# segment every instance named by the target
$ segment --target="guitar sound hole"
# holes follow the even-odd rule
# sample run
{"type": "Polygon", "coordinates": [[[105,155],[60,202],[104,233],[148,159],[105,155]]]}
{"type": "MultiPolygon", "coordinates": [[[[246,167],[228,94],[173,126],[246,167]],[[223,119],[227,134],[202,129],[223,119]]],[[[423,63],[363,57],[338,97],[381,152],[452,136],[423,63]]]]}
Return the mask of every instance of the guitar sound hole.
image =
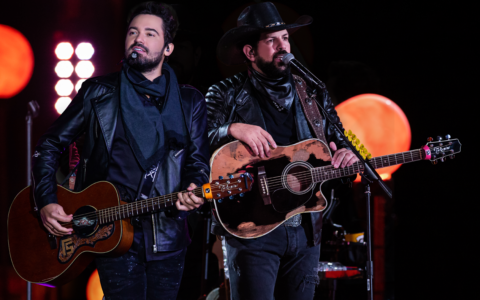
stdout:
{"type": "Polygon", "coordinates": [[[310,190],[312,186],[312,182],[311,173],[308,167],[304,166],[303,163],[300,165],[294,165],[287,169],[285,173],[286,179],[284,176],[284,184],[292,193],[297,194],[302,194],[310,190]]]}
{"type": "Polygon", "coordinates": [[[94,233],[97,228],[98,221],[96,214],[96,208],[89,206],[82,206],[74,213],[72,222],[74,231],[77,235],[82,237],[86,237],[94,233]]]}

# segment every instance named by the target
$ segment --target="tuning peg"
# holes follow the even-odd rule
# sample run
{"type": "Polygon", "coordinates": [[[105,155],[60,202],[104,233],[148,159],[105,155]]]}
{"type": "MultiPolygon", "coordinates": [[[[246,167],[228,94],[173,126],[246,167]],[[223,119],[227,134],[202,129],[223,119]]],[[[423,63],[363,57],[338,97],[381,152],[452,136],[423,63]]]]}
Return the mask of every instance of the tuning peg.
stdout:
{"type": "Polygon", "coordinates": [[[240,197],[244,197],[244,193],[240,193],[239,195],[240,197]]]}
{"type": "Polygon", "coordinates": [[[219,176],[219,178],[221,181],[224,177],[223,176],[219,176]]]}
{"type": "Polygon", "coordinates": [[[450,155],[449,157],[450,159],[454,159],[455,157],[455,155],[450,155]]]}
{"type": "Polygon", "coordinates": [[[450,139],[451,137],[450,133],[449,135],[448,133],[445,137],[445,139],[450,139]]]}
{"type": "Polygon", "coordinates": [[[234,196],[232,195],[230,196],[229,197],[230,200],[234,199],[234,196]]]}
{"type": "Polygon", "coordinates": [[[437,136],[437,141],[442,141],[443,139],[441,136],[437,136]]]}
{"type": "Polygon", "coordinates": [[[427,142],[432,142],[433,140],[433,138],[432,137],[428,137],[427,140],[427,142]]]}
{"type": "Polygon", "coordinates": [[[441,157],[440,160],[441,162],[445,162],[445,158],[443,157],[441,157]]]}
{"type": "Polygon", "coordinates": [[[229,178],[232,179],[234,178],[234,175],[229,175],[229,178]]]}
{"type": "Polygon", "coordinates": [[[219,199],[218,198],[218,203],[222,203],[223,202],[223,198],[219,199]]]}
{"type": "Polygon", "coordinates": [[[435,165],[439,162],[437,160],[433,160],[430,162],[434,165],[435,165]]]}

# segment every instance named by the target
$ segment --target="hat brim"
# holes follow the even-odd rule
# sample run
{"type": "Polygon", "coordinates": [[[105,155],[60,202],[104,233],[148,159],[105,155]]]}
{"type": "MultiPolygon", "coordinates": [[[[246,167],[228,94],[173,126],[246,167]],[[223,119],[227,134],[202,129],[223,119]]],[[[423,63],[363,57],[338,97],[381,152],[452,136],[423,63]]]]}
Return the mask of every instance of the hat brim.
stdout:
{"type": "Polygon", "coordinates": [[[302,15],[294,22],[296,23],[280,25],[268,28],[263,28],[244,26],[233,28],[226,32],[220,40],[217,46],[217,56],[222,63],[232,66],[241,64],[245,62],[245,57],[242,50],[237,45],[238,43],[255,34],[263,32],[269,32],[278,31],[286,29],[291,34],[302,27],[311,24],[313,20],[309,15],[302,15]]]}

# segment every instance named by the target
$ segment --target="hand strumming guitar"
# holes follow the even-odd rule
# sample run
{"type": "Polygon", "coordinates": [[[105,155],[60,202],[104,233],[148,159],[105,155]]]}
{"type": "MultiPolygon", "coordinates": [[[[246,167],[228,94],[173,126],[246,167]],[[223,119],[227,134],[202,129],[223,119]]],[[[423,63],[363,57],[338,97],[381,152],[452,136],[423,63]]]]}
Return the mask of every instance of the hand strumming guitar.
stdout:
{"type": "Polygon", "coordinates": [[[73,230],[72,228],[66,228],[60,225],[59,221],[64,222],[70,222],[73,218],[73,214],[66,215],[62,206],[56,203],[52,203],[47,205],[40,210],[40,214],[43,224],[48,231],[52,234],[56,236],[60,236],[72,234],[73,230]]]}
{"type": "Polygon", "coordinates": [[[259,156],[262,158],[270,156],[270,148],[271,146],[274,150],[277,146],[271,135],[266,131],[259,126],[240,123],[232,123],[228,129],[228,134],[240,141],[247,144],[252,150],[254,155],[259,156]]]}

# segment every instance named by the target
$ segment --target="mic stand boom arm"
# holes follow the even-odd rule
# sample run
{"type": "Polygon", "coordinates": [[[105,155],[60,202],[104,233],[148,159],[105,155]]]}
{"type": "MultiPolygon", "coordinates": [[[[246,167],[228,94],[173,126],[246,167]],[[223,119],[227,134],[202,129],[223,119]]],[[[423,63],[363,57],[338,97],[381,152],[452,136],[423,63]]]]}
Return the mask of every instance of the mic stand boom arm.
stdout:
{"type": "MultiPolygon", "coordinates": [[[[320,109],[323,113],[325,117],[335,129],[339,134],[339,135],[347,144],[351,148],[352,152],[356,155],[359,160],[364,166],[364,173],[359,174],[369,182],[373,182],[377,181],[389,198],[392,198],[392,193],[390,189],[383,181],[376,171],[371,165],[369,161],[365,160],[362,156],[344,134],[338,125],[338,121],[332,119],[321,104],[320,104],[316,98],[315,101],[320,109]]],[[[298,71],[302,76],[310,85],[314,86],[318,89],[325,90],[326,88],[323,82],[319,80],[316,76],[303,66],[294,59],[293,54],[289,53],[291,54],[286,54],[283,58],[283,62],[288,65],[288,64],[298,71]]]]}

